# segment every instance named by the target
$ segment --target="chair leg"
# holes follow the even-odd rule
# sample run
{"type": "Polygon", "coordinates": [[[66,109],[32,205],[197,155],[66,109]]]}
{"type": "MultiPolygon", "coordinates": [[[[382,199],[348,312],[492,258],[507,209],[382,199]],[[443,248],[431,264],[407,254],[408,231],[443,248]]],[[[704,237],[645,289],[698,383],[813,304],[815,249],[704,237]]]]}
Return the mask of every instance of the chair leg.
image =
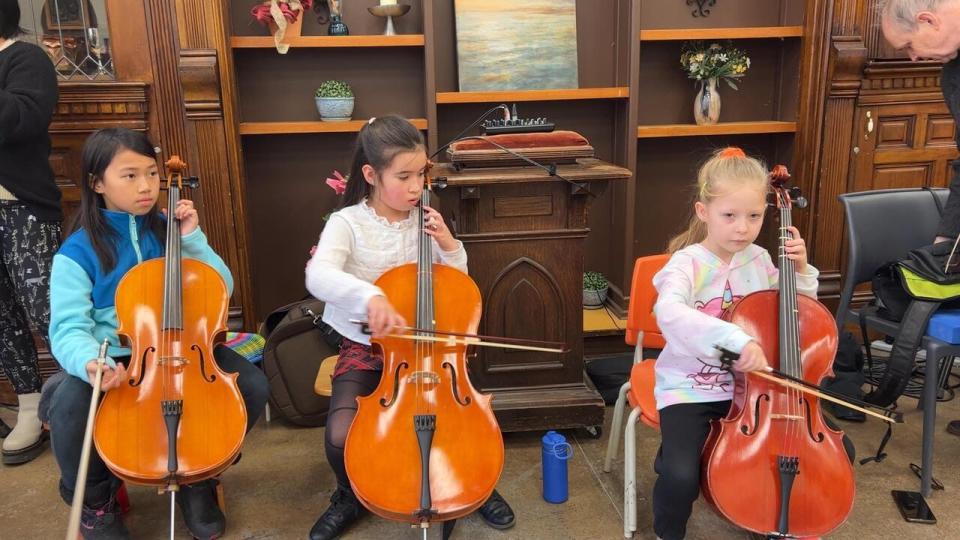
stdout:
{"type": "Polygon", "coordinates": [[[630,382],[628,381],[621,386],[618,397],[614,407],[614,414],[611,426],[603,469],[604,472],[610,472],[613,458],[619,448],[619,440],[622,427],[623,412],[626,405],[626,394],[630,388],[630,382]]]}
{"type": "Polygon", "coordinates": [[[266,423],[270,423],[271,421],[271,411],[270,406],[268,401],[266,404],[265,402],[265,409],[264,411],[266,423]]]}
{"type": "Polygon", "coordinates": [[[633,532],[637,530],[636,478],[636,426],[640,412],[640,407],[632,409],[627,421],[626,427],[624,431],[624,538],[632,538],[633,532]]]}
{"type": "Polygon", "coordinates": [[[922,402],[923,408],[921,490],[921,494],[925,497],[930,496],[932,480],[932,464],[936,411],[939,364],[942,359],[936,358],[928,349],[926,363],[922,402]]]}

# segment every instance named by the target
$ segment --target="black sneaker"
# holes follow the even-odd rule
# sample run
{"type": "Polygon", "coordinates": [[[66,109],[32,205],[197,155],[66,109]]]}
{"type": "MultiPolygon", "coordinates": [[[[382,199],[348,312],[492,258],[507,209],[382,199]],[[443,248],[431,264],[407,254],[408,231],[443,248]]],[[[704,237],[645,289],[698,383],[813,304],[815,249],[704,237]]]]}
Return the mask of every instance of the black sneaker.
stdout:
{"type": "Polygon", "coordinates": [[[103,504],[95,507],[83,506],[81,515],[80,534],[84,540],[126,540],[130,538],[129,533],[121,519],[121,511],[113,495],[103,504]]]}
{"type": "Polygon", "coordinates": [[[210,540],[218,538],[224,533],[226,525],[225,517],[217,503],[216,492],[217,480],[212,479],[189,485],[182,485],[176,499],[183,515],[185,523],[191,534],[196,538],[203,540],[210,540]]]}
{"type": "Polygon", "coordinates": [[[489,526],[499,530],[508,529],[514,526],[516,521],[514,512],[509,505],[500,495],[495,489],[488,499],[477,511],[482,518],[489,526]]]}
{"type": "Polygon", "coordinates": [[[352,493],[342,488],[338,487],[330,498],[331,504],[311,528],[309,536],[310,540],[333,540],[366,513],[365,509],[352,493]]]}
{"type": "Polygon", "coordinates": [[[946,431],[951,434],[956,436],[960,436],[960,420],[953,420],[955,421],[950,421],[947,425],[946,431]]]}

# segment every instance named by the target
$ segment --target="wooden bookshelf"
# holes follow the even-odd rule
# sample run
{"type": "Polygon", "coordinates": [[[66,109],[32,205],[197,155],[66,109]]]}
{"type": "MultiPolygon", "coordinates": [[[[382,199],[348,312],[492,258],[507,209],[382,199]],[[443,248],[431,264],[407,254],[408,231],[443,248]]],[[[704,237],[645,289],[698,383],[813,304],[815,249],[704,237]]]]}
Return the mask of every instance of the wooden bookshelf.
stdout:
{"type": "Polygon", "coordinates": [[[502,91],[472,92],[438,92],[435,99],[438,104],[504,102],[541,101],[576,100],[629,98],[629,87],[607,87],[605,88],[589,88],[544,90],[502,91]]]}
{"type": "Polygon", "coordinates": [[[712,125],[680,124],[648,125],[637,126],[637,138],[659,138],[720,135],[738,135],[761,134],[792,133],[797,131],[797,123],[782,121],[754,121],[750,122],[723,122],[712,125]]]}
{"type": "MultiPolygon", "coordinates": [[[[394,35],[393,36],[377,35],[333,36],[304,36],[294,37],[285,42],[293,48],[376,47],[419,47],[424,45],[425,40],[423,34],[394,35]]],[[[275,48],[275,43],[272,36],[235,36],[231,38],[231,47],[235,49],[250,48],[275,48]]]]}
{"type": "MultiPolygon", "coordinates": [[[[343,133],[358,132],[369,120],[352,120],[340,122],[307,121],[273,122],[240,122],[240,135],[277,135],[323,133],[343,133]]],[[[428,126],[425,118],[411,118],[410,122],[419,129],[426,130],[428,126]]]]}
{"type": "Polygon", "coordinates": [[[773,26],[771,27],[743,27],[688,29],[648,29],[640,31],[640,41],[646,41],[697,40],[720,39],[755,39],[788,38],[803,37],[803,26],[773,26]]]}

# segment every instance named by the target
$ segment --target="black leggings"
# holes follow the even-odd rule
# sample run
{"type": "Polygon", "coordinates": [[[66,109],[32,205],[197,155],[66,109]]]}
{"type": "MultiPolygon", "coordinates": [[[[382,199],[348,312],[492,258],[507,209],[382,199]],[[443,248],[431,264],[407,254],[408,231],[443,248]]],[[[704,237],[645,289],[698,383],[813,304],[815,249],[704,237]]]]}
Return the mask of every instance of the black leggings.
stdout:
{"type": "Polygon", "coordinates": [[[365,396],[373,392],[380,380],[382,371],[360,370],[354,370],[341,374],[332,381],[332,395],[325,428],[325,450],[327,459],[336,476],[338,485],[342,489],[352,493],[344,462],[344,449],[346,437],[357,410],[356,397],[365,396]]]}
{"type": "MultiPolygon", "coordinates": [[[[654,532],[664,540],[679,540],[684,538],[693,503],[698,499],[700,488],[701,452],[709,434],[711,421],[725,417],[730,407],[730,400],[721,402],[677,404],[666,407],[659,411],[662,442],[653,467],[658,474],[653,493],[654,532]]],[[[844,434],[843,443],[851,463],[855,458],[855,451],[851,441],[844,434]]],[[[837,429],[827,416],[823,418],[831,428],[837,429]]]]}

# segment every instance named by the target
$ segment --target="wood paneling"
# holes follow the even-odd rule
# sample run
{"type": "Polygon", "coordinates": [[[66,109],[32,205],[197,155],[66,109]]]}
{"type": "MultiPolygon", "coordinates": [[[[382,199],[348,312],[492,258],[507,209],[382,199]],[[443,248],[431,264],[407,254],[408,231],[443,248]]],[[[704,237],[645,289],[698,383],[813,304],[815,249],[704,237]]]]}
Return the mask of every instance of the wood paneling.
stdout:
{"type": "Polygon", "coordinates": [[[956,157],[954,138],[954,122],[943,103],[940,87],[940,65],[932,62],[913,62],[889,59],[901,57],[889,49],[880,32],[875,0],[834,0],[829,69],[826,75],[829,92],[826,100],[823,139],[813,158],[820,163],[814,204],[816,218],[809,242],[813,262],[821,269],[820,297],[829,300],[837,297],[846,248],[844,236],[836,233],[843,230],[843,214],[836,195],[848,192],[899,187],[944,186],[949,182],[949,161],[956,157]]]}
{"type": "Polygon", "coordinates": [[[237,128],[232,84],[223,84],[224,80],[232,81],[232,67],[227,28],[230,2],[195,2],[178,0],[174,3],[166,2],[176,21],[174,60],[177,70],[177,87],[168,89],[169,99],[177,100],[170,107],[182,110],[181,128],[189,144],[189,156],[192,173],[200,176],[202,183],[197,195],[202,223],[212,247],[222,256],[234,275],[235,285],[231,305],[231,327],[252,331],[256,330],[256,323],[250,265],[249,232],[239,155],[233,141],[237,128]]]}
{"type": "MultiPolygon", "coordinates": [[[[95,130],[110,127],[122,126],[139,131],[147,131],[150,125],[151,99],[147,82],[138,79],[150,66],[141,62],[144,46],[142,34],[134,37],[133,32],[146,27],[142,5],[131,5],[128,14],[127,26],[115,30],[111,25],[111,35],[114,49],[114,60],[119,80],[99,82],[61,82],[59,86],[60,95],[49,129],[51,140],[50,162],[56,183],[61,190],[64,215],[63,230],[66,231],[74,216],[80,200],[80,187],[82,166],[81,153],[86,138],[95,130]]],[[[44,380],[58,371],[59,366],[50,354],[44,339],[34,335],[34,341],[37,347],[41,375],[44,380]]],[[[8,380],[0,373],[0,404],[16,404],[15,394],[8,380]]],[[[108,9],[115,8],[117,0],[108,0],[108,9]]]]}
{"type": "MultiPolygon", "coordinates": [[[[947,186],[949,163],[956,155],[955,145],[946,143],[941,139],[930,139],[928,135],[931,116],[941,123],[947,112],[944,103],[915,103],[909,104],[875,105],[865,104],[857,109],[857,119],[854,134],[858,151],[855,155],[853,177],[849,186],[851,191],[859,191],[900,187],[947,186]],[[871,118],[876,118],[877,131],[872,133],[868,130],[871,118]]],[[[952,129],[938,128],[947,135],[952,135],[952,129]]]]}

